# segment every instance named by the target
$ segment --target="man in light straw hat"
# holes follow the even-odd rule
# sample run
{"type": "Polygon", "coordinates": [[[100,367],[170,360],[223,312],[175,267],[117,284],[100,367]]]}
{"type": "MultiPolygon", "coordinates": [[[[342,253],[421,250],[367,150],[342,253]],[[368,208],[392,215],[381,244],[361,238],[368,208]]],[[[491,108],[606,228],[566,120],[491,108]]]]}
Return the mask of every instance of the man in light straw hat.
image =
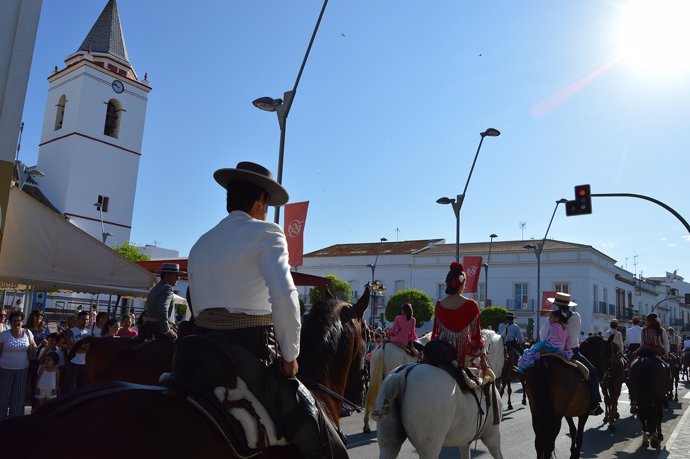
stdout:
{"type": "Polygon", "coordinates": [[[281,433],[307,457],[338,457],[347,457],[346,449],[332,426],[327,420],[326,434],[330,437],[331,446],[324,443],[324,433],[319,426],[318,411],[308,391],[294,378],[298,371],[297,359],[300,349],[300,309],[297,291],[290,273],[286,238],[279,225],[266,221],[268,206],[282,206],[288,202],[288,193],[266,168],[251,162],[239,162],[236,168],[218,169],[213,177],[227,192],[226,208],[229,214],[196,242],[190,252],[188,263],[190,286],[196,324],[195,333],[222,340],[225,348],[235,359],[238,374],[276,422],[281,433]],[[275,339],[282,355],[278,357],[279,375],[270,364],[276,359],[272,345],[275,339]]]}
{"type": "Polygon", "coordinates": [[[604,338],[608,340],[613,335],[612,341],[618,348],[618,353],[622,354],[624,349],[623,344],[623,340],[622,333],[618,330],[619,324],[618,320],[614,318],[610,322],[610,329],[603,334],[604,338]]]}
{"type": "MultiPolygon", "coordinates": [[[[569,317],[566,326],[570,339],[573,353],[573,358],[587,367],[590,376],[588,382],[590,394],[590,402],[591,406],[590,415],[598,415],[604,413],[600,405],[601,397],[599,390],[599,377],[596,369],[579,351],[581,320],[580,314],[570,309],[578,304],[572,301],[570,294],[558,292],[554,298],[547,298],[547,301],[553,305],[552,310],[560,309],[564,314],[569,317]]],[[[544,328],[543,326],[540,335],[541,339],[546,339],[546,335],[542,336],[544,328]]]]}
{"type": "Polygon", "coordinates": [[[160,270],[152,271],[160,275],[160,281],[152,288],[147,297],[146,306],[147,319],[145,324],[142,324],[139,328],[139,336],[144,339],[171,340],[175,340],[178,336],[171,326],[174,322],[175,307],[174,304],[174,288],[181,274],[186,274],[186,272],[180,270],[179,264],[173,263],[163,263],[160,270]]]}
{"type": "Polygon", "coordinates": [[[626,330],[625,342],[627,346],[627,351],[625,352],[629,355],[636,351],[640,346],[641,341],[642,327],[638,324],[640,324],[640,320],[639,316],[633,316],[632,321],[633,325],[626,330]]]}

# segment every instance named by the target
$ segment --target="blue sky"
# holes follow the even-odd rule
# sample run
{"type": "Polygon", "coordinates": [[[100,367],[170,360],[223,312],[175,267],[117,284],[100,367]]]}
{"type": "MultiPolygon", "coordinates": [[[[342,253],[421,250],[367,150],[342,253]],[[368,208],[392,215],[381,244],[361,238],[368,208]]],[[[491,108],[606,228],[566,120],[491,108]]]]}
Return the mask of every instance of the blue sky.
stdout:
{"type": "MultiPolygon", "coordinates": [[[[284,181],[293,202],[310,200],[305,236],[306,252],[337,243],[443,238],[454,243],[455,219],[450,207],[436,204],[436,198],[462,193],[482,131],[493,126],[503,135],[485,140],[468,189],[461,216],[461,241],[482,241],[495,232],[501,241],[521,239],[520,222],[526,222],[524,238],[542,238],[557,199],[573,199],[573,185],[590,183],[593,193],[637,193],[660,199],[690,220],[687,174],[690,169],[690,41],[685,30],[690,10],[682,1],[655,0],[637,23],[628,18],[640,1],[585,0],[479,1],[451,0],[330,0],[288,119],[284,181]]],[[[206,0],[197,2],[117,0],[131,63],[141,77],[146,72],[153,88],[149,100],[132,233],[133,242],[177,249],[185,256],[197,238],[224,216],[224,192],[211,178],[212,171],[249,159],[277,171],[279,130],[275,115],[257,110],[250,101],[261,96],[279,97],[292,87],[322,2],[318,0],[206,0]]],[[[548,236],[594,246],[631,270],[649,276],[675,270],[690,279],[689,233],[671,214],[649,202],[627,198],[595,198],[593,215],[567,218],[561,206],[548,236]]],[[[107,0],[44,1],[24,113],[25,129],[20,160],[35,165],[47,90],[47,76],[77,49],[105,5],[107,0]]]]}

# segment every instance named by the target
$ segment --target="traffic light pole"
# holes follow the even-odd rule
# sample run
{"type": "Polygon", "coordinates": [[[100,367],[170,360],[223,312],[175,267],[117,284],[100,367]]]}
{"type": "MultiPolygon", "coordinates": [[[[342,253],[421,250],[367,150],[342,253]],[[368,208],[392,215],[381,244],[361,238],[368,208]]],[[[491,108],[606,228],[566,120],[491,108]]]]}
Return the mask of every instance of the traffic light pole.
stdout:
{"type": "Polygon", "coordinates": [[[599,193],[595,194],[591,194],[592,197],[629,197],[641,199],[649,201],[654,203],[662,207],[668,211],[676,217],[684,226],[686,230],[690,233],[690,225],[679,213],[669,206],[662,202],[656,199],[643,195],[627,193],[599,193]]]}

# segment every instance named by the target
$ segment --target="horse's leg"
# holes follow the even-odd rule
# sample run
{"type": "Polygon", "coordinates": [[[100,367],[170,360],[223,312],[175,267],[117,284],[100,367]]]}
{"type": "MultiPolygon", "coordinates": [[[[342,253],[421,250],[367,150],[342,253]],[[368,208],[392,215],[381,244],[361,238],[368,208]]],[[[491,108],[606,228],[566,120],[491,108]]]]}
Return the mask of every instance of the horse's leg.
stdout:
{"type": "Polygon", "coordinates": [[[576,451],[571,453],[571,459],[575,459],[580,458],[581,449],[583,444],[583,439],[584,429],[586,422],[588,418],[588,415],[585,415],[578,418],[578,422],[576,440],[576,451]]]}
{"type": "Polygon", "coordinates": [[[379,448],[379,459],[389,459],[396,458],[400,451],[402,445],[406,439],[405,431],[401,423],[399,410],[393,409],[387,416],[377,423],[377,436],[379,448]]]}
{"type": "Polygon", "coordinates": [[[512,410],[513,408],[511,401],[512,389],[511,381],[509,378],[506,383],[507,385],[508,402],[507,407],[508,410],[512,410]]]}
{"type": "MultiPolygon", "coordinates": [[[[488,425],[484,428],[484,432],[481,438],[482,441],[487,448],[492,457],[496,459],[502,459],[500,430],[499,428],[500,424],[488,426],[488,425]]],[[[469,453],[469,445],[467,445],[468,451],[469,453]]],[[[469,459],[469,455],[466,457],[469,459]]]]}
{"type": "Polygon", "coordinates": [[[523,393],[521,405],[522,404],[524,407],[527,403],[527,392],[525,388],[524,384],[521,380],[521,384],[523,393]]]}

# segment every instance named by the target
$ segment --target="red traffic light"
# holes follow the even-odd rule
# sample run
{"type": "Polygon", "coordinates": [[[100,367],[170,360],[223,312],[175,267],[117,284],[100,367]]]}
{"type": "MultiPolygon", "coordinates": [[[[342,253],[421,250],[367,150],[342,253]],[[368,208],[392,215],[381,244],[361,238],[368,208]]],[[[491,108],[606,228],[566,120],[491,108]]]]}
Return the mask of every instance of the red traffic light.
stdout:
{"type": "Polygon", "coordinates": [[[581,185],[575,186],[575,200],[566,202],[566,216],[572,216],[588,214],[592,213],[590,185],[586,184],[587,185],[581,185]]]}

